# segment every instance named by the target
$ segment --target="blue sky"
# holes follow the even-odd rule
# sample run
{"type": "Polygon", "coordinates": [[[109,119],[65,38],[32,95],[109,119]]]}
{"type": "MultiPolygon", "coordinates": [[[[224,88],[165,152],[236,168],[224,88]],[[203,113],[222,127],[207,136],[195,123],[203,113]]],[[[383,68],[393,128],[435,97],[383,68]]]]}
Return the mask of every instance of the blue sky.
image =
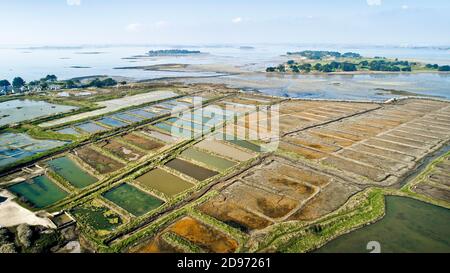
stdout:
{"type": "Polygon", "coordinates": [[[27,44],[46,45],[89,44],[158,44],[249,43],[334,43],[345,44],[450,45],[450,0],[317,0],[313,1],[295,0],[168,0],[160,1],[114,0],[0,0],[0,32],[2,36],[0,44],[9,45],[27,44]]]}

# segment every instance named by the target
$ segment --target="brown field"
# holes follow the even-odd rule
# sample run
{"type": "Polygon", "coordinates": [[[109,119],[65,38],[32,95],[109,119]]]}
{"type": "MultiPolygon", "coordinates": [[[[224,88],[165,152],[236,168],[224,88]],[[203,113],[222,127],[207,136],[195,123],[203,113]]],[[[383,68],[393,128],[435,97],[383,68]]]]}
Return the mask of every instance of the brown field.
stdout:
{"type": "Polygon", "coordinates": [[[152,140],[145,138],[131,133],[125,135],[121,137],[121,139],[142,149],[149,151],[156,150],[161,148],[165,145],[161,143],[153,140],[152,140]]]}
{"type": "Polygon", "coordinates": [[[291,137],[287,136],[289,137],[284,137],[283,140],[284,141],[294,144],[300,145],[327,153],[330,153],[335,152],[341,149],[341,147],[334,145],[329,144],[325,144],[317,140],[308,139],[300,138],[295,138],[291,137]]]}
{"type": "Polygon", "coordinates": [[[314,220],[327,214],[334,211],[340,207],[347,201],[349,197],[362,190],[352,185],[349,185],[338,182],[333,182],[328,186],[323,189],[315,198],[310,201],[291,216],[286,220],[296,220],[309,221],[314,220]]]}
{"type": "Polygon", "coordinates": [[[381,182],[388,177],[388,174],[382,170],[370,166],[370,165],[359,163],[342,158],[333,156],[331,156],[322,161],[323,162],[336,168],[342,170],[362,176],[366,177],[376,182],[381,182]]]}
{"type": "Polygon", "coordinates": [[[184,217],[177,221],[168,228],[168,231],[172,232],[180,236],[198,246],[208,252],[219,253],[232,253],[236,251],[238,247],[237,241],[231,238],[222,232],[203,223],[197,220],[190,217],[184,217]]]}
{"type": "Polygon", "coordinates": [[[156,237],[151,239],[151,240],[144,243],[130,250],[131,253],[182,253],[185,252],[181,249],[171,245],[171,244],[167,243],[164,239],[159,236],[156,237]]]}
{"type": "Polygon", "coordinates": [[[124,159],[128,161],[135,161],[141,158],[144,154],[129,146],[125,145],[113,140],[107,140],[97,144],[100,147],[110,152],[120,158],[124,159]]]}
{"type": "Polygon", "coordinates": [[[231,201],[223,195],[221,194],[202,204],[197,208],[202,212],[211,216],[231,226],[239,229],[244,232],[250,232],[250,231],[264,228],[272,224],[272,222],[253,213],[240,206],[241,204],[231,201]]]}
{"type": "Polygon", "coordinates": [[[413,163],[426,155],[432,150],[441,145],[450,138],[450,117],[447,113],[450,108],[449,104],[444,102],[408,100],[395,105],[385,105],[380,108],[358,116],[288,135],[282,138],[280,148],[286,151],[294,152],[310,160],[319,161],[343,171],[365,177],[377,183],[384,182],[391,184],[413,167],[413,163]],[[439,116],[439,121],[428,121],[439,116]],[[387,181],[387,177],[393,177],[387,181]]]}
{"type": "Polygon", "coordinates": [[[232,185],[223,191],[224,195],[233,202],[243,204],[241,205],[250,211],[264,215],[270,219],[277,219],[285,216],[297,207],[300,203],[289,197],[279,195],[259,188],[251,187],[239,182],[232,185]]]}
{"type": "Polygon", "coordinates": [[[84,147],[76,151],[75,154],[82,160],[101,174],[105,174],[116,171],[125,165],[110,158],[88,147],[84,147]]]}
{"type": "Polygon", "coordinates": [[[283,134],[304,128],[304,127],[340,118],[364,111],[378,107],[378,104],[362,103],[344,103],[330,102],[308,101],[291,100],[280,104],[280,119],[279,123],[280,130],[283,134]]]}
{"type": "Polygon", "coordinates": [[[303,147],[282,141],[279,144],[278,148],[287,152],[293,152],[298,154],[307,159],[319,159],[323,158],[327,156],[327,154],[311,149],[312,148],[303,147]]]}
{"type": "Polygon", "coordinates": [[[281,195],[286,195],[300,202],[303,202],[311,198],[318,193],[321,187],[325,187],[331,182],[331,178],[310,170],[305,167],[297,165],[292,165],[286,160],[280,158],[266,159],[264,163],[247,171],[241,178],[244,182],[252,186],[259,187],[263,187],[270,191],[274,191],[281,195]]]}

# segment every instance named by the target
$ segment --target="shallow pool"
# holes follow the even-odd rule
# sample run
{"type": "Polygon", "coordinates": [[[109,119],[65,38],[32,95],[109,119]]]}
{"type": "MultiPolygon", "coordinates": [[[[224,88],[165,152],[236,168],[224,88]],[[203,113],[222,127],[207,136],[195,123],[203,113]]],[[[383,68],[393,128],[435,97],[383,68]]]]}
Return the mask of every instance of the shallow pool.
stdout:
{"type": "Polygon", "coordinates": [[[221,171],[227,170],[237,164],[238,163],[204,152],[203,152],[193,148],[190,148],[182,152],[182,157],[196,161],[205,164],[205,165],[221,171]]]}
{"type": "Polygon", "coordinates": [[[52,104],[45,101],[25,100],[21,100],[17,99],[3,102],[0,102],[0,126],[7,125],[7,124],[16,123],[37,118],[47,116],[53,115],[59,113],[63,113],[78,109],[77,107],[72,106],[52,104]]]}
{"type": "Polygon", "coordinates": [[[170,197],[182,192],[194,186],[194,185],[178,177],[163,170],[159,169],[155,169],[135,179],[141,186],[151,188],[149,189],[154,189],[170,197]]]}
{"type": "Polygon", "coordinates": [[[83,188],[88,186],[98,181],[96,178],[90,175],[85,171],[81,169],[78,165],[69,158],[65,156],[66,157],[62,157],[49,161],[47,164],[53,171],[62,177],[66,180],[71,184],[77,188],[83,188]]]}
{"type": "Polygon", "coordinates": [[[202,181],[218,174],[218,172],[199,166],[191,163],[184,160],[178,159],[176,158],[166,163],[166,166],[178,171],[197,180],[202,181]]]}
{"type": "Polygon", "coordinates": [[[119,120],[111,118],[112,117],[105,117],[96,121],[99,122],[108,126],[116,128],[119,127],[124,127],[128,125],[128,124],[119,120]]]}
{"type": "Polygon", "coordinates": [[[110,190],[103,194],[104,197],[111,201],[132,214],[136,216],[140,216],[160,206],[165,202],[140,190],[128,184],[124,183],[117,187],[110,190]]]}
{"type": "Polygon", "coordinates": [[[34,178],[29,181],[25,181],[11,186],[7,189],[16,194],[20,198],[22,198],[33,207],[38,208],[43,208],[48,206],[66,197],[68,194],[54,183],[46,176],[42,175],[34,178]]]}
{"type": "Polygon", "coordinates": [[[107,129],[108,128],[104,127],[92,122],[85,122],[74,126],[88,133],[95,133],[103,131],[106,131],[107,129]]]}

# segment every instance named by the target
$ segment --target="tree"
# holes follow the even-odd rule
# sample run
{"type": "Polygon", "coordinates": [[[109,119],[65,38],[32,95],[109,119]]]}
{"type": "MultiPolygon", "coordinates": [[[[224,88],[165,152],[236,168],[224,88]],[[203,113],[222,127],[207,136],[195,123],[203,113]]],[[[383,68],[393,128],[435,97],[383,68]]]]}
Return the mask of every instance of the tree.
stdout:
{"type": "Polygon", "coordinates": [[[277,68],[278,71],[281,72],[285,72],[285,66],[283,65],[279,65],[277,68]]]}
{"type": "Polygon", "coordinates": [[[298,67],[299,66],[294,66],[296,65],[292,66],[292,71],[296,73],[299,73],[300,71],[298,67]]]}
{"type": "Polygon", "coordinates": [[[69,80],[65,81],[65,88],[69,89],[74,88],[78,87],[77,86],[73,80],[69,80]]]}
{"type": "Polygon", "coordinates": [[[11,86],[10,82],[7,80],[0,80],[0,87],[7,87],[11,86]]]}
{"type": "Polygon", "coordinates": [[[20,77],[17,77],[13,79],[12,86],[15,88],[20,88],[24,86],[25,85],[25,81],[20,77]]]}
{"type": "Polygon", "coordinates": [[[369,66],[369,62],[366,60],[363,61],[362,62],[361,60],[360,65],[365,67],[369,66]]]}
{"type": "Polygon", "coordinates": [[[296,63],[295,62],[294,60],[288,60],[287,63],[288,65],[292,65],[296,63]]]}
{"type": "Polygon", "coordinates": [[[322,72],[328,73],[333,72],[333,68],[328,64],[326,64],[322,66],[322,72]]]}
{"type": "Polygon", "coordinates": [[[318,71],[321,71],[322,69],[322,65],[319,63],[317,63],[314,65],[314,69],[318,71]]]}
{"type": "Polygon", "coordinates": [[[341,66],[343,71],[348,72],[353,71],[357,71],[357,68],[355,64],[349,63],[342,63],[341,66]]]}
{"type": "Polygon", "coordinates": [[[111,78],[106,78],[108,79],[103,80],[103,86],[113,86],[117,85],[117,81],[111,78]]]}
{"type": "Polygon", "coordinates": [[[450,71],[450,66],[448,65],[444,65],[446,66],[441,66],[437,69],[440,71],[446,72],[450,71]]]}
{"type": "Polygon", "coordinates": [[[54,75],[48,75],[44,78],[40,80],[44,81],[48,81],[53,82],[57,81],[57,77],[54,75]]]}
{"type": "Polygon", "coordinates": [[[404,72],[411,72],[412,70],[410,66],[406,66],[408,67],[403,67],[401,70],[404,72]]]}

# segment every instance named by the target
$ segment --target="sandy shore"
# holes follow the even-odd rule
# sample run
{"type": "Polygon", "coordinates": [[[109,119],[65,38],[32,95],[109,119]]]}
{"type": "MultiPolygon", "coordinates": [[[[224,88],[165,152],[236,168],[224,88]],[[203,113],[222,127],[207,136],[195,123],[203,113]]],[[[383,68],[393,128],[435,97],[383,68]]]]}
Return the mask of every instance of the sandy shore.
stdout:
{"type": "Polygon", "coordinates": [[[39,225],[51,228],[55,227],[53,223],[48,219],[39,217],[34,213],[22,207],[13,201],[14,196],[6,191],[2,190],[4,191],[0,191],[0,196],[8,198],[8,199],[0,204],[0,227],[7,227],[14,226],[25,223],[32,226],[39,225]]]}

